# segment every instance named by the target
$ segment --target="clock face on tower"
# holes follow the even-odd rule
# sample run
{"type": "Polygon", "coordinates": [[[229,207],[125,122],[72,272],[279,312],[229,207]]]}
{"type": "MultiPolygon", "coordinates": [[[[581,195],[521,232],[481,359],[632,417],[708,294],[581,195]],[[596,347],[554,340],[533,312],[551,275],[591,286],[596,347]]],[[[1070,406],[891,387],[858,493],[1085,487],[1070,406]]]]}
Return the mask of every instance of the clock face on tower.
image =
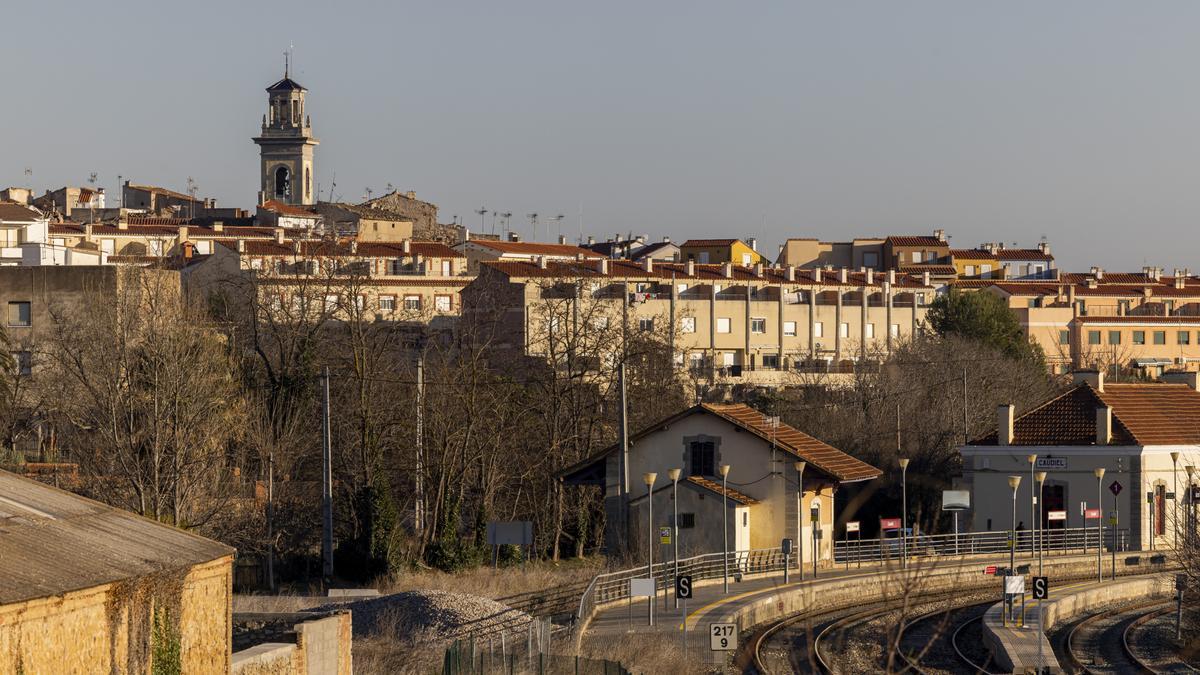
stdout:
{"type": "Polygon", "coordinates": [[[285,68],[284,78],[268,87],[268,112],[263,117],[261,134],[253,139],[260,148],[260,203],[271,200],[287,204],[305,206],[315,204],[312,186],[314,147],[320,143],[312,134],[311,121],[305,110],[307,89],[291,79],[285,68]]]}

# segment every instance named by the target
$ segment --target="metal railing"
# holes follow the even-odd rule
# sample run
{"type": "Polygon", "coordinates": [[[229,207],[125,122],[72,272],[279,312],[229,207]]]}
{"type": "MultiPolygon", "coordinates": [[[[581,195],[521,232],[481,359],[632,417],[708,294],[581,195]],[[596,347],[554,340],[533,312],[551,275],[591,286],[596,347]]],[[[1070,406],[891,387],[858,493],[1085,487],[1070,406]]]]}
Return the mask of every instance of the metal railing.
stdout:
{"type": "MultiPolygon", "coordinates": [[[[1008,553],[1011,545],[1011,532],[997,531],[930,535],[918,533],[908,537],[906,542],[900,538],[868,539],[842,539],[834,542],[834,564],[842,564],[899,560],[906,548],[909,559],[943,556],[1008,553]]],[[[1046,552],[1095,551],[1101,536],[1095,527],[1088,528],[1048,529],[1036,533],[1026,530],[1016,532],[1016,553],[1021,554],[1033,554],[1039,549],[1046,552]]],[[[1115,542],[1117,552],[1129,550],[1129,529],[1106,528],[1103,537],[1105,551],[1112,551],[1115,542]]]]}
{"type": "MultiPolygon", "coordinates": [[[[630,579],[647,578],[648,572],[647,565],[636,568],[598,574],[582,594],[575,618],[576,630],[580,634],[599,605],[630,598],[630,579]]],[[[783,571],[785,556],[780,548],[728,552],[728,567],[730,579],[737,579],[744,575],[783,571]]],[[[678,564],[678,575],[691,575],[693,583],[708,579],[722,578],[725,569],[723,553],[718,552],[679,559],[678,564]]],[[[653,568],[656,592],[665,594],[673,587],[676,564],[673,560],[654,563],[653,568]]]]}

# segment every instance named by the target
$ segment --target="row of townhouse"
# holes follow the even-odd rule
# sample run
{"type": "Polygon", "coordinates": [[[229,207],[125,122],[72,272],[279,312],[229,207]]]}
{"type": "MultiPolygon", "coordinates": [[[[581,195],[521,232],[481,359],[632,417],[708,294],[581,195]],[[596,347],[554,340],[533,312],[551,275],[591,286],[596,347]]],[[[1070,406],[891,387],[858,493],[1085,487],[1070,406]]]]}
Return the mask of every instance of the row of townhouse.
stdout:
{"type": "Polygon", "coordinates": [[[742,377],[751,382],[767,384],[786,380],[779,373],[852,371],[856,364],[877,360],[918,330],[936,290],[928,277],[912,277],[889,272],[784,268],[757,265],[747,268],[731,264],[664,263],[647,259],[641,263],[603,259],[597,260],[552,261],[543,258],[532,262],[501,261],[481,263],[478,277],[462,290],[465,330],[499,350],[533,356],[553,356],[555,335],[619,326],[619,331],[658,332],[669,344],[677,363],[701,375],[742,377]]]}
{"type": "Polygon", "coordinates": [[[1176,270],[1169,277],[1159,268],[1146,268],[1140,273],[1109,273],[1094,267],[1089,273],[1062,273],[1056,281],[958,282],[957,287],[991,292],[1004,299],[1030,337],[1042,347],[1052,371],[1060,373],[1089,368],[1135,370],[1138,374],[1154,377],[1170,369],[1194,371],[1200,369],[1200,279],[1189,275],[1187,270],[1176,270]]]}

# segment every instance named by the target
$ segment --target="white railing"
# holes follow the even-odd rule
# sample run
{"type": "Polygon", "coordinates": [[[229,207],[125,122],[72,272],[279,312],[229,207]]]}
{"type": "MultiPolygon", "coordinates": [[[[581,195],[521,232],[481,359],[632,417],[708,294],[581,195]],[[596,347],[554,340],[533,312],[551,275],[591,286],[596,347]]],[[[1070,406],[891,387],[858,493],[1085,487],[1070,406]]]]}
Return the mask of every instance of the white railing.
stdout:
{"type": "MultiPolygon", "coordinates": [[[[909,559],[943,556],[1007,553],[1011,545],[1011,531],[989,531],[931,535],[918,533],[907,538],[861,539],[838,540],[834,544],[834,564],[842,564],[899,560],[907,549],[909,559]]],[[[1016,532],[1016,552],[1031,554],[1037,551],[1055,552],[1096,550],[1101,535],[1095,527],[1089,528],[1049,529],[1035,533],[1027,530],[1016,532]]],[[[1103,538],[1105,551],[1112,551],[1115,542],[1117,552],[1129,550],[1129,529],[1115,529],[1105,527],[1103,538]]]]}

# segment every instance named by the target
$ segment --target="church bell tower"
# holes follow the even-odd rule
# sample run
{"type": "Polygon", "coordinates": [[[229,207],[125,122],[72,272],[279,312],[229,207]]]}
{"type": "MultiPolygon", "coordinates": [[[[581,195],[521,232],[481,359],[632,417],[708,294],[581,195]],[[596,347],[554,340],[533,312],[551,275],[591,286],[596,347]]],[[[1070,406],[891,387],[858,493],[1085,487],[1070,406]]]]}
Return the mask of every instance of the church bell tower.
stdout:
{"type": "Polygon", "coordinates": [[[314,148],[320,142],[312,135],[311,122],[305,111],[305,98],[307,90],[289,77],[289,64],[285,61],[285,77],[267,88],[269,109],[262,122],[261,135],[252,139],[260,148],[260,181],[259,204],[272,200],[291,205],[307,206],[317,203],[313,178],[313,164],[314,148]]]}

